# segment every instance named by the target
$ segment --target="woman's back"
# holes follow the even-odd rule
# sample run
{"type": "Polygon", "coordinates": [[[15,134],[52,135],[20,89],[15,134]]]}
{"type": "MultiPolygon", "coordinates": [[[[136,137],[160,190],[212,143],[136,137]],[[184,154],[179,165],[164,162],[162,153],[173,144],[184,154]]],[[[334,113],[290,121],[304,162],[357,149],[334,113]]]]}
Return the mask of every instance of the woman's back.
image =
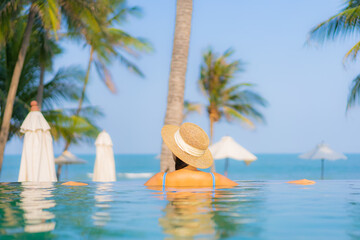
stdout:
{"type": "Polygon", "coordinates": [[[170,173],[157,173],[144,184],[147,186],[156,186],[177,187],[214,187],[215,182],[215,186],[235,186],[239,184],[231,180],[220,174],[216,173],[209,173],[201,171],[194,169],[190,166],[170,173]]]}

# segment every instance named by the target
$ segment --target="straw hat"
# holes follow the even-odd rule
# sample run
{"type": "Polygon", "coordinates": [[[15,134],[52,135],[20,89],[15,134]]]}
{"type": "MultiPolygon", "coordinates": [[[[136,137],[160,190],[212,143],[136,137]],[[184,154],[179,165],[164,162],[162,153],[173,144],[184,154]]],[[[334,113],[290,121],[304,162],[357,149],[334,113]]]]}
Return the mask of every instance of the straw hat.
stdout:
{"type": "Polygon", "coordinates": [[[208,148],[209,144],[209,139],[207,135],[204,130],[197,125],[192,123],[185,123],[180,126],[166,125],[162,128],[161,133],[163,139],[165,143],[169,148],[175,156],[176,156],[184,162],[192,166],[199,168],[207,168],[211,166],[213,162],[213,158],[208,148]]]}

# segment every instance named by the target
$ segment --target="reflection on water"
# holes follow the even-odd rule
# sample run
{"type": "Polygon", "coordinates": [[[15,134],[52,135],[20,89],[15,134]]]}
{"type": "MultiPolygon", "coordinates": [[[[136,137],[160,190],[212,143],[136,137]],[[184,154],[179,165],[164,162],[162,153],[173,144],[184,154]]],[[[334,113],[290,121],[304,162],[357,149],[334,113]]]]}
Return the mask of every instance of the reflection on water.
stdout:
{"type": "Polygon", "coordinates": [[[19,210],[18,204],[20,200],[19,196],[20,192],[21,192],[19,188],[16,188],[10,184],[4,183],[0,185],[0,227],[1,225],[0,231],[0,235],[5,235],[23,231],[19,229],[19,227],[23,221],[22,214],[20,215],[18,214],[19,210]]]}
{"type": "Polygon", "coordinates": [[[14,235],[20,238],[26,233],[45,233],[54,230],[55,226],[55,216],[52,210],[56,205],[53,195],[54,186],[53,183],[29,183],[7,184],[5,183],[0,186],[0,227],[1,225],[0,233],[3,235],[14,235]]]}
{"type": "Polygon", "coordinates": [[[213,219],[212,220],[214,214],[211,210],[213,202],[211,192],[198,192],[186,190],[182,191],[166,192],[166,200],[169,202],[163,210],[164,216],[159,219],[159,224],[163,227],[164,233],[171,235],[173,237],[193,237],[199,235],[207,236],[215,234],[215,229],[213,219]]]}
{"type": "Polygon", "coordinates": [[[72,186],[63,186],[58,183],[44,184],[0,183],[0,239],[99,239],[103,240],[114,239],[206,239],[289,240],[315,239],[319,240],[360,239],[360,181],[323,181],[307,187],[287,184],[282,181],[241,181],[239,186],[229,189],[166,189],[166,191],[145,188],[141,183],[133,181],[109,183],[91,183],[87,186],[76,187],[72,186]]]}
{"type": "Polygon", "coordinates": [[[351,190],[350,191],[348,202],[348,209],[349,215],[351,219],[352,224],[350,224],[350,228],[348,230],[348,234],[351,240],[359,240],[360,238],[360,186],[356,186],[355,184],[350,184],[349,186],[351,190]]]}
{"type": "Polygon", "coordinates": [[[55,207],[56,204],[54,199],[51,199],[53,196],[52,192],[54,189],[53,183],[36,183],[38,184],[24,182],[26,183],[22,183],[23,190],[20,195],[21,199],[19,205],[23,209],[24,213],[25,226],[24,231],[32,233],[41,232],[45,232],[53,230],[55,227],[55,222],[50,220],[54,219],[55,215],[50,212],[51,208],[55,207]]]}
{"type": "Polygon", "coordinates": [[[244,188],[240,186],[233,189],[179,189],[166,189],[165,198],[168,202],[163,211],[164,215],[159,220],[159,224],[163,227],[163,232],[172,238],[191,238],[195,237],[214,238],[226,238],[240,234],[240,235],[253,237],[261,234],[261,228],[257,227],[245,226],[257,221],[261,211],[263,198],[261,195],[263,190],[258,187],[248,187],[244,188]]]}
{"type": "Polygon", "coordinates": [[[95,203],[95,214],[91,217],[94,221],[94,225],[99,226],[103,226],[108,222],[111,220],[110,210],[111,204],[113,200],[113,183],[99,183],[96,187],[96,189],[94,197],[96,202],[95,203]]]}

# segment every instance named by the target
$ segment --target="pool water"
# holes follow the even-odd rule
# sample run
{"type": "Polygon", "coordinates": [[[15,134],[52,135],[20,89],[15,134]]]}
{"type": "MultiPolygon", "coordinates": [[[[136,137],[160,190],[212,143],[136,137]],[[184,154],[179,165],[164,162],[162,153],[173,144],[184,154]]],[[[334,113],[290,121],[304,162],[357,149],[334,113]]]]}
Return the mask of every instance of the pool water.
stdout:
{"type": "Polygon", "coordinates": [[[314,185],[307,186],[288,184],[283,181],[238,181],[239,186],[228,189],[164,189],[148,189],[142,185],[144,181],[129,180],[113,183],[97,183],[89,182],[88,186],[75,187],[65,186],[55,183],[32,184],[28,183],[0,183],[0,239],[165,239],[285,239],[314,239],[321,240],[360,239],[360,180],[329,180],[319,181],[314,185]]]}

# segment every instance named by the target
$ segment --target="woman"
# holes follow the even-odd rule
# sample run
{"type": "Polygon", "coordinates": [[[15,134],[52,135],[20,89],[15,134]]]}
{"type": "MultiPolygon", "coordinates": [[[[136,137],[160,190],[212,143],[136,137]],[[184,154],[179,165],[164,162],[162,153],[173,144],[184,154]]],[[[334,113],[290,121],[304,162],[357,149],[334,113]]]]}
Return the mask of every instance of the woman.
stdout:
{"type": "Polygon", "coordinates": [[[146,186],[181,187],[207,187],[230,186],[234,186],[238,185],[237,183],[220,174],[214,173],[207,173],[199,170],[196,168],[208,168],[212,165],[213,161],[212,155],[208,148],[209,144],[209,139],[206,133],[198,125],[191,123],[183,123],[180,127],[171,125],[165,125],[162,129],[161,133],[163,140],[167,146],[172,151],[176,167],[176,171],[169,173],[165,173],[161,172],[156,174],[145,183],[146,186]]]}

